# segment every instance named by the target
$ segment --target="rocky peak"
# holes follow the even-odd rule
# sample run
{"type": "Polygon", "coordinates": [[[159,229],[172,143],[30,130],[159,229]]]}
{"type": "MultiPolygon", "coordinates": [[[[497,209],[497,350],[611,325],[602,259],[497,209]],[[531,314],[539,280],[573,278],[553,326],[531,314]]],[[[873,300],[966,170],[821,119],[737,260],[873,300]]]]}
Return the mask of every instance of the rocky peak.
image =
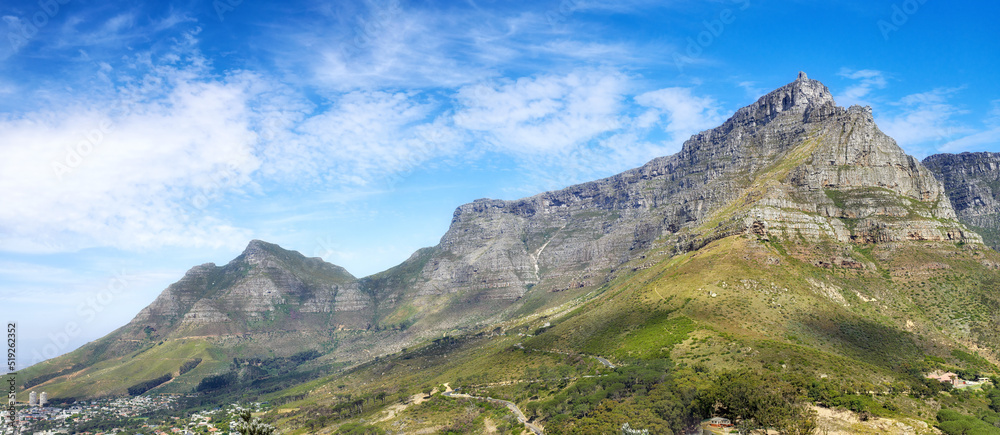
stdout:
{"type": "Polygon", "coordinates": [[[273,255],[273,250],[278,246],[259,240],[255,239],[250,241],[245,249],[239,258],[241,258],[250,265],[257,265],[257,266],[266,264],[267,259],[273,255]]]}
{"type": "Polygon", "coordinates": [[[266,322],[283,331],[305,331],[311,333],[332,328],[359,328],[371,323],[372,302],[369,296],[361,292],[356,278],[339,266],[327,263],[318,258],[308,258],[295,251],[286,250],[277,245],[259,240],[251,240],[242,254],[222,267],[210,263],[193,268],[179,281],[171,285],[133,319],[128,333],[133,337],[141,337],[153,330],[159,336],[213,336],[259,332],[259,322],[266,322]]]}
{"type": "Polygon", "coordinates": [[[730,121],[741,124],[760,124],[767,123],[781,113],[790,111],[801,112],[803,117],[798,119],[803,120],[814,111],[833,108],[835,104],[832,95],[827,87],[817,80],[809,79],[804,72],[800,72],[796,80],[763,96],[754,103],[738,110],[730,121]]]}
{"type": "Polygon", "coordinates": [[[962,227],[944,196],[944,190],[929,171],[877,128],[870,106],[837,107],[827,86],[801,72],[796,79],[740,109],[721,126],[692,136],[675,155],[655,159],[644,166],[611,177],[515,201],[479,200],[459,207],[439,247],[445,254],[426,262],[420,291],[428,294],[471,290],[491,299],[518,299],[532,287],[559,291],[600,282],[600,276],[652,248],[661,252],[694,250],[719,237],[756,231],[785,239],[834,240],[843,243],[884,243],[910,240],[975,242],[979,238],[962,227]],[[674,239],[673,246],[656,248],[654,242],[674,239]]]}

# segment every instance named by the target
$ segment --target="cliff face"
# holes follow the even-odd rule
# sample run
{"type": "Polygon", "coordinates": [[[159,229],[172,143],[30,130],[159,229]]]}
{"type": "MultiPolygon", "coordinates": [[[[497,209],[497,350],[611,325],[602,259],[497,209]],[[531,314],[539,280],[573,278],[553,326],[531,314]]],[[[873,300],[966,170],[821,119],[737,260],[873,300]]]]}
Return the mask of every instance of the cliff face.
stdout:
{"type": "MultiPolygon", "coordinates": [[[[837,107],[827,87],[801,73],[797,79],[741,109],[719,127],[692,136],[678,153],[611,177],[513,201],[482,199],[456,208],[450,227],[437,246],[421,249],[400,265],[358,280],[342,268],[256,239],[227,265],[206,264],[192,268],[124,327],[66,356],[39,365],[33,376],[61,374],[48,385],[59,384],[65,394],[106,395],[103,385],[115,385],[122,392],[136,380],[128,378],[169,352],[188,352],[156,368],[178,373],[185,359],[204,358],[209,366],[187,373],[175,391],[189,391],[202,377],[227,371],[232,358],[288,356],[311,348],[324,355],[313,368],[368,360],[443,334],[508,326],[507,319],[563,314],[591,300],[590,323],[565,323],[566,338],[604,324],[602,319],[630,314],[646,285],[659,285],[688,305],[691,316],[739,307],[727,316],[706,318],[710,322],[743,321],[737,326],[757,335],[766,316],[774,337],[786,336],[788,321],[799,321],[798,327],[827,331],[816,320],[835,309],[867,316],[867,303],[877,304],[880,317],[906,319],[905,328],[923,327],[908,320],[915,313],[938,313],[924,331],[931,335],[947,329],[952,337],[994,348],[999,341],[994,297],[996,254],[976,247],[983,241],[958,220],[986,231],[1000,228],[1000,156],[993,154],[931,156],[924,165],[905,153],[875,125],[870,107],[837,107]],[[757,281],[742,276],[747,269],[764,283],[783,275],[789,287],[758,292],[757,281]],[[924,297],[926,276],[948,276],[945,284],[931,285],[942,297],[924,297]],[[747,291],[717,299],[729,280],[747,291]],[[831,276],[815,268],[836,267],[861,274],[831,276]],[[593,307],[617,298],[621,311],[602,311],[593,307]],[[721,256],[730,256],[739,273],[714,264],[721,256]],[[129,354],[111,372],[96,364],[129,354]],[[696,254],[663,261],[736,234],[696,254]],[[675,279],[681,267],[699,280],[675,279]],[[954,267],[953,275],[933,275],[954,267]],[[645,274],[645,284],[633,280],[645,274]]],[[[823,348],[835,332],[814,344],[823,348]]]]}
{"type": "Polygon", "coordinates": [[[976,228],[992,248],[1000,251],[1000,153],[990,153],[986,152],[966,153],[956,154],[940,154],[929,156],[923,160],[923,164],[928,167],[943,184],[959,219],[965,224],[976,228]]]}
{"type": "Polygon", "coordinates": [[[210,264],[195,267],[144,310],[125,329],[126,343],[152,337],[221,336],[282,333],[281,339],[332,340],[335,331],[384,331],[340,349],[345,358],[358,358],[358,349],[387,352],[444,332],[495,323],[519,313],[529,313],[591,292],[617,275],[623,267],[641,268],[675,254],[697,249],[711,241],[736,234],[751,234],[762,239],[863,244],[920,241],[982,242],[959,222],[943,187],[921,163],[906,154],[876,126],[869,107],[837,108],[827,87],[801,73],[797,79],[741,109],[719,127],[692,136],[674,156],[657,158],[641,167],[611,177],[513,201],[482,199],[456,208],[450,228],[435,247],[420,250],[401,265],[359,281],[339,267],[264,242],[252,241],[244,253],[225,266],[210,264]]]}
{"type": "MultiPolygon", "coordinates": [[[[968,230],[958,219],[981,228],[998,228],[1000,164],[996,155],[935,156],[926,161],[944,183],[939,182],[928,168],[904,152],[875,125],[870,108],[836,106],[827,87],[801,73],[797,79],[741,109],[719,127],[693,135],[676,155],[654,159],[645,165],[611,177],[513,201],[482,199],[456,208],[450,227],[437,246],[422,249],[396,267],[358,280],[341,267],[260,241],[252,241],[241,255],[222,267],[210,263],[193,268],[122,328],[67,357],[47,365],[62,374],[63,366],[89,365],[134,352],[141,354],[168,342],[199,342],[212,348],[217,372],[234,356],[288,356],[307,349],[321,350],[326,361],[357,362],[397,351],[416,342],[524,316],[553,314],[549,309],[583,301],[620,275],[660,265],[671,256],[699,249],[716,240],[735,235],[750,244],[770,241],[816,266],[868,269],[869,253],[923,252],[935,246],[958,250],[982,243],[979,235],[968,230]],[[851,245],[869,245],[872,249],[855,250],[851,245]]],[[[70,373],[64,381],[71,384],[77,376],[70,373]]]]}
{"type": "Polygon", "coordinates": [[[364,329],[371,324],[374,313],[372,299],[360,292],[357,280],[344,269],[315,258],[307,258],[294,251],[287,251],[274,244],[253,240],[239,257],[222,267],[210,263],[191,268],[180,281],[171,285],[151,304],[142,310],[126,328],[129,334],[140,338],[147,334],[164,337],[209,336],[254,333],[263,330],[286,332],[320,332],[339,328],[364,329]]]}
{"type": "MultiPolygon", "coordinates": [[[[489,300],[494,313],[522,298],[566,290],[592,288],[605,282],[616,267],[639,257],[665,255],[695,249],[712,240],[734,234],[753,233],[766,237],[847,243],[883,243],[913,241],[947,241],[979,243],[979,236],[960,225],[942,186],[920,162],[905,153],[876,126],[869,107],[837,108],[827,87],[801,73],[798,79],[739,110],[720,127],[692,136],[677,155],[658,158],[641,167],[608,178],[513,201],[482,199],[456,209],[451,226],[437,247],[404,263],[405,280],[394,269],[365,284],[374,292],[388,296],[379,309],[390,313],[402,300],[429,307],[446,295],[466,295],[467,305],[446,305],[451,310],[475,312],[473,305],[489,300]]],[[[487,318],[490,313],[480,312],[478,318],[487,318]]]]}

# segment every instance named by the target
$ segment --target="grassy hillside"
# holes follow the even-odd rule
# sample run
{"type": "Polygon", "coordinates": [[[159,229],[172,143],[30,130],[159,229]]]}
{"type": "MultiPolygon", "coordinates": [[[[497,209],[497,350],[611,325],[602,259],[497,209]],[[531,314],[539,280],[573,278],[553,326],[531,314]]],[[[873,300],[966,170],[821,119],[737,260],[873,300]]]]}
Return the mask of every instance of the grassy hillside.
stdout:
{"type": "MultiPolygon", "coordinates": [[[[611,271],[611,279],[600,287],[543,298],[549,305],[525,309],[512,319],[474,331],[457,331],[334,375],[323,375],[342,366],[328,356],[282,357],[259,352],[250,337],[241,345],[227,344],[224,350],[208,337],[143,342],[138,351],[107,361],[91,361],[95,351],[80,350],[21,372],[22,381],[52,371],[60,375],[28,388],[58,397],[128,394],[130,388],[170,374],[170,381],[152,386],[151,393],[203,391],[207,401],[266,400],[279,407],[268,418],[294,434],[370,425],[389,431],[450,430],[461,433],[521,427],[502,406],[480,400],[427,395],[450,387],[475,396],[501,398],[513,402],[548,433],[600,433],[627,421],[668,433],[719,411],[706,408],[711,403],[744,400],[719,394],[740,386],[765,395],[753,398],[787,405],[785,420],[760,415],[761,422],[808,421],[807,402],[931,426],[942,404],[970,415],[987,412],[987,400],[962,392],[948,393],[922,376],[933,368],[996,375],[1000,337],[995,326],[1000,319],[1000,254],[978,245],[941,242],[909,242],[890,244],[846,244],[742,235],[716,239],[699,250],[672,257],[659,255],[662,245],[611,271]],[[607,359],[618,367],[608,368],[598,357],[607,359]]],[[[362,332],[342,332],[330,346],[362,332]]]]}
{"type": "Polygon", "coordinates": [[[360,421],[391,431],[446,429],[448,421],[463,420],[469,424],[457,433],[484,431],[500,417],[483,403],[467,400],[458,408],[439,398],[415,405],[411,396],[448,386],[475,394],[512,400],[552,434],[627,421],[674,429],[712,411],[698,407],[724,383],[774,384],[773,397],[786,397],[788,403],[817,403],[909,422],[915,426],[939,424],[934,417],[942,404],[972,412],[986,412],[985,402],[963,393],[937,393],[940,387],[923,379],[924,372],[937,368],[997,374],[996,303],[998,253],[979,247],[927,242],[881,245],[802,244],[764,241],[747,235],[720,239],[697,251],[671,258],[645,268],[634,265],[598,291],[554,309],[472,334],[444,338],[364,365],[346,373],[319,380],[268,396],[282,406],[272,416],[282,426],[302,434],[360,421]],[[679,408],[668,418],[654,408],[668,403],[679,408]],[[594,356],[605,357],[620,366],[614,370],[604,366],[594,356]]]}
{"type": "Polygon", "coordinates": [[[130,386],[168,374],[172,375],[173,379],[153,390],[159,392],[190,392],[202,377],[224,369],[229,363],[225,355],[216,347],[202,339],[179,339],[153,344],[131,354],[121,357],[98,362],[85,368],[35,384],[43,379],[39,375],[70,368],[82,362],[77,352],[33,366],[19,373],[19,380],[32,385],[22,393],[26,398],[28,390],[47,391],[52,398],[87,397],[110,395],[125,395],[130,386]],[[181,368],[186,362],[200,360],[194,368],[180,374],[181,368]]]}

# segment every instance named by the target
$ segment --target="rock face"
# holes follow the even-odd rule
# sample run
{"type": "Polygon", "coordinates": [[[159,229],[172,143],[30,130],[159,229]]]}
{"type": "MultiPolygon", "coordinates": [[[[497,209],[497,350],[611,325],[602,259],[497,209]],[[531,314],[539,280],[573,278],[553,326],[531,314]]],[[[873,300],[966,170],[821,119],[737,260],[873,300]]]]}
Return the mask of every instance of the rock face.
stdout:
{"type": "Polygon", "coordinates": [[[144,310],[126,328],[127,335],[136,339],[149,334],[177,337],[198,335],[223,336],[279,331],[312,338],[343,329],[387,331],[356,342],[364,350],[394,351],[413,341],[453,330],[483,325],[592,291],[614,277],[622,267],[640,268],[671,255],[700,248],[715,239],[738,234],[797,241],[871,244],[916,241],[982,242],[959,222],[942,185],[921,163],[906,154],[875,125],[870,107],[837,107],[827,87],[801,73],[797,79],[741,109],[719,127],[692,136],[675,155],[654,159],[645,165],[611,177],[513,201],[482,199],[456,208],[450,228],[437,246],[420,250],[398,267],[358,280],[341,268],[256,240],[239,257],[222,267],[209,264],[195,267],[144,310]]]}
{"type": "Polygon", "coordinates": [[[320,332],[332,329],[365,329],[373,322],[374,308],[371,298],[361,292],[357,280],[345,270],[316,258],[307,258],[294,251],[288,251],[269,243],[253,240],[239,257],[222,267],[210,263],[193,268],[179,281],[171,285],[151,304],[142,310],[125,328],[128,335],[138,338],[146,334],[163,337],[236,335],[258,332],[262,330],[289,332],[320,332]]]}
{"type": "Polygon", "coordinates": [[[1000,251],[1000,153],[990,153],[986,152],[972,153],[967,152],[959,154],[940,154],[929,156],[923,160],[923,164],[930,169],[943,184],[959,219],[965,224],[975,228],[992,248],[1000,251]]]}
{"type": "Polygon", "coordinates": [[[388,312],[405,300],[420,306],[433,306],[433,301],[452,294],[468,303],[456,306],[454,297],[448,307],[453,313],[474,312],[476,304],[505,307],[522,298],[599,285],[621,264],[646,255],[667,255],[697,248],[712,240],[734,234],[754,233],[762,237],[857,243],[886,243],[912,240],[980,242],[980,238],[959,223],[942,186],[920,162],[905,153],[875,125],[870,107],[837,108],[827,87],[800,72],[799,78],[741,109],[720,127],[694,135],[676,155],[658,158],[641,167],[608,178],[513,201],[482,199],[456,209],[451,226],[438,246],[418,255],[375,281],[362,282],[376,294],[391,295],[379,309],[388,312]]]}

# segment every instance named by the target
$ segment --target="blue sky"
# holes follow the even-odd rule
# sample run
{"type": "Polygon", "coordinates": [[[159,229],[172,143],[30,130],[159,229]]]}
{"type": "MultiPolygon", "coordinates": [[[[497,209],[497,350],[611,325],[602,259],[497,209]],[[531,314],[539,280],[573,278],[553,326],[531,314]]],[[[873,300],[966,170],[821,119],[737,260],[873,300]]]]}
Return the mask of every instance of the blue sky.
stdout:
{"type": "Polygon", "coordinates": [[[792,81],[800,70],[828,85],[839,105],[871,105],[880,127],[917,158],[938,152],[1000,151],[999,6],[992,3],[927,0],[847,2],[730,0],[708,1],[409,1],[266,2],[251,0],[148,1],[14,0],[0,4],[0,209],[0,307],[5,319],[19,322],[21,366],[68,351],[123,325],[194,264],[229,262],[254,237],[338,264],[360,277],[392,267],[421,247],[437,244],[458,205],[483,197],[513,199],[610,175],[677,151],[689,135],[715,126],[768,91],[792,81]]]}

